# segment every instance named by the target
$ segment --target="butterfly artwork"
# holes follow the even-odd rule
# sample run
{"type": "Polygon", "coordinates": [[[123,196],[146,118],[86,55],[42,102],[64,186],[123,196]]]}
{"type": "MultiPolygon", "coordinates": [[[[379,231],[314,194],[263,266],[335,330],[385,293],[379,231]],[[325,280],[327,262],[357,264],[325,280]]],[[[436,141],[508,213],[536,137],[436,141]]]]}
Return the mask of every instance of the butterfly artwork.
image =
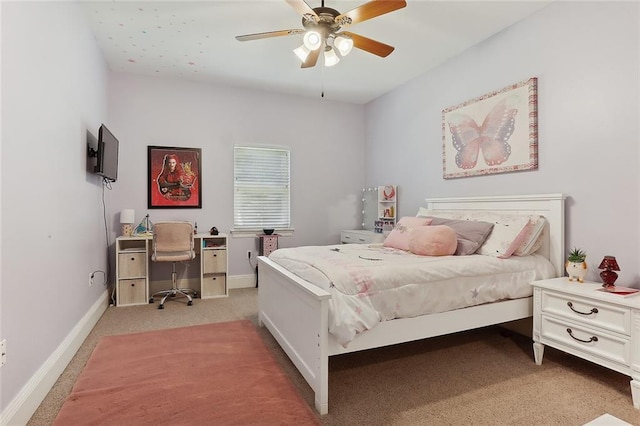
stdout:
{"type": "Polygon", "coordinates": [[[443,111],[443,172],[445,179],[451,178],[507,172],[537,168],[537,81],[535,77],[526,81],[509,86],[499,91],[490,93],[443,111]]]}
{"type": "Polygon", "coordinates": [[[473,118],[466,114],[453,114],[447,123],[452,136],[452,143],[457,152],[455,159],[456,165],[462,169],[473,169],[476,165],[481,151],[485,162],[488,166],[500,165],[509,159],[511,152],[511,146],[508,141],[514,131],[515,125],[515,117],[518,112],[514,97],[510,97],[502,100],[494,106],[479,126],[473,118]]]}

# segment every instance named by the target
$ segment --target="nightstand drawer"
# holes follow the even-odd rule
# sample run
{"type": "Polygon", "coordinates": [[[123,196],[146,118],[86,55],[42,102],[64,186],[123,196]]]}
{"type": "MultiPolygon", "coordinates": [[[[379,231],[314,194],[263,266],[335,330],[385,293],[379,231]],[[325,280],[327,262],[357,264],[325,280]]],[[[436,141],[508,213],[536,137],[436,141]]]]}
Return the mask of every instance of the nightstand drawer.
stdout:
{"type": "Polygon", "coordinates": [[[544,315],[543,314],[541,323],[540,336],[543,343],[548,339],[554,342],[553,346],[566,351],[579,355],[581,353],[593,355],[606,360],[614,362],[620,365],[629,366],[631,361],[631,346],[630,339],[604,332],[600,330],[578,324],[570,321],[566,321],[544,315]]]}
{"type": "Polygon", "coordinates": [[[630,336],[631,330],[631,309],[620,306],[612,305],[598,300],[582,298],[581,297],[548,291],[543,291],[541,305],[543,314],[550,314],[569,319],[584,325],[608,330],[630,336]]]}
{"type": "Polygon", "coordinates": [[[341,232],[341,243],[346,244],[363,244],[380,243],[384,242],[385,238],[385,234],[376,233],[366,230],[346,230],[341,232]]]}

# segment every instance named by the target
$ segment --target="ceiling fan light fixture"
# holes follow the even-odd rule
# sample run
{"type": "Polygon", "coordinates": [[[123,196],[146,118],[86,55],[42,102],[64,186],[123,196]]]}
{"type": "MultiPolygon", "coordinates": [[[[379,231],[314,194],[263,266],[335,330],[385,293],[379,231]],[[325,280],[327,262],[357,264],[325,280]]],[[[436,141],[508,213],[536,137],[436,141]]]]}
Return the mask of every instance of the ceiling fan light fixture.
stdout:
{"type": "Polygon", "coordinates": [[[333,49],[329,48],[328,50],[325,50],[324,55],[324,64],[326,67],[330,67],[335,65],[336,64],[340,61],[340,59],[333,49]]]}
{"type": "Polygon", "coordinates": [[[314,31],[307,31],[304,36],[303,39],[304,46],[311,51],[316,50],[321,46],[322,40],[321,36],[318,32],[314,31]]]}
{"type": "Polygon", "coordinates": [[[349,54],[351,51],[353,47],[353,40],[350,38],[342,36],[337,36],[334,41],[334,45],[338,50],[341,56],[345,56],[349,54]]]}
{"type": "Polygon", "coordinates": [[[302,45],[295,49],[293,51],[300,60],[304,63],[309,55],[311,51],[303,44],[302,45]]]}

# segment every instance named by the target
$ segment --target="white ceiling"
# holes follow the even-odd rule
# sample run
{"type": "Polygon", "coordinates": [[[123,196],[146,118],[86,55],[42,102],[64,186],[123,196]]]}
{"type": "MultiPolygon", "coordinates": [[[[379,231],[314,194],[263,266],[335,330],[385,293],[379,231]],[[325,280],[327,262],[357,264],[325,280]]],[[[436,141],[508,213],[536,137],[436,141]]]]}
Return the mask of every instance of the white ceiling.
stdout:
{"type": "MultiPolygon", "coordinates": [[[[324,90],[325,99],[364,104],[421,74],[546,6],[551,1],[442,1],[408,0],[405,8],[350,26],[350,31],[396,47],[395,51],[384,59],[356,48],[333,68],[321,66],[321,59],[314,68],[301,69],[299,61],[292,50],[301,44],[302,36],[298,35],[239,42],[234,36],[271,31],[302,28],[300,15],[283,0],[218,0],[187,2],[146,1],[95,1],[83,3],[90,25],[111,69],[115,71],[210,82],[308,96],[319,97],[324,90]]],[[[366,1],[325,0],[325,5],[343,13],[360,5],[366,1]]],[[[319,7],[322,0],[306,0],[310,7],[319,7]]]]}

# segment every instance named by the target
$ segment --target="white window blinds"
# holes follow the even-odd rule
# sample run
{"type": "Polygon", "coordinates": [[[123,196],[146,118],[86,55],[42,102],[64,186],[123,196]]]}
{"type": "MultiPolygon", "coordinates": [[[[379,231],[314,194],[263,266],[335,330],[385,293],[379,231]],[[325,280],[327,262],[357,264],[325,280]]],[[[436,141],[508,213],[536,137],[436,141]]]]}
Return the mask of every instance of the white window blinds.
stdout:
{"type": "Polygon", "coordinates": [[[290,228],[290,151],[286,149],[234,146],[234,229],[240,230],[245,229],[282,228],[290,228]]]}

